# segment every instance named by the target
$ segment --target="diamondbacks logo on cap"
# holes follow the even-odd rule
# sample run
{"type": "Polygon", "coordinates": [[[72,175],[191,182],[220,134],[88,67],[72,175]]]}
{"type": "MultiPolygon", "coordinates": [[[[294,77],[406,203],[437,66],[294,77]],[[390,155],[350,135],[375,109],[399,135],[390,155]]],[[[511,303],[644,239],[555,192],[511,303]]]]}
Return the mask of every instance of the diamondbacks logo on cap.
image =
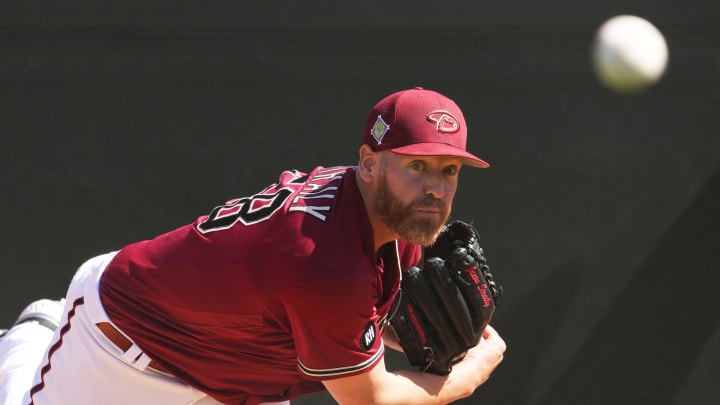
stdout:
{"type": "Polygon", "coordinates": [[[447,111],[441,110],[437,110],[430,112],[427,116],[427,120],[432,123],[436,124],[436,131],[443,133],[451,133],[458,132],[460,128],[458,121],[452,114],[447,111]]]}
{"type": "Polygon", "coordinates": [[[381,115],[379,115],[375,123],[371,129],[371,135],[375,138],[379,146],[382,142],[382,140],[387,131],[390,129],[390,126],[383,120],[381,115]]]}

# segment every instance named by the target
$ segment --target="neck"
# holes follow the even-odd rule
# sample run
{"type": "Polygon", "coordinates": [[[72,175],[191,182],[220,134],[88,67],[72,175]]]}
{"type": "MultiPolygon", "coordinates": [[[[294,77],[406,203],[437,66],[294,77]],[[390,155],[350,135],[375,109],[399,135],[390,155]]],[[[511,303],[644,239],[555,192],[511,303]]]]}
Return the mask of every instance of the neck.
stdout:
{"type": "Polygon", "coordinates": [[[375,194],[373,190],[369,189],[360,177],[357,170],[356,172],[356,183],[362,197],[370,223],[372,228],[375,252],[383,245],[399,238],[399,236],[389,229],[381,219],[375,214],[374,205],[375,194]]]}

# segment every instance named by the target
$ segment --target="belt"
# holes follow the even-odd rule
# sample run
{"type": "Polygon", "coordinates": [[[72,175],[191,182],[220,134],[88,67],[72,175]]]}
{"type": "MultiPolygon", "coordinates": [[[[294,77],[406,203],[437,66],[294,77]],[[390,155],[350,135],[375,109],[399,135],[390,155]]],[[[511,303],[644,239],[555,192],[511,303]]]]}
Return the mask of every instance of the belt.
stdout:
{"type": "MultiPolygon", "coordinates": [[[[117,347],[123,351],[123,353],[128,351],[132,347],[134,343],[127,338],[109,322],[103,322],[95,324],[103,334],[109,340],[117,347]]],[[[170,374],[165,367],[160,364],[155,360],[151,360],[147,367],[165,373],[170,374]]]]}

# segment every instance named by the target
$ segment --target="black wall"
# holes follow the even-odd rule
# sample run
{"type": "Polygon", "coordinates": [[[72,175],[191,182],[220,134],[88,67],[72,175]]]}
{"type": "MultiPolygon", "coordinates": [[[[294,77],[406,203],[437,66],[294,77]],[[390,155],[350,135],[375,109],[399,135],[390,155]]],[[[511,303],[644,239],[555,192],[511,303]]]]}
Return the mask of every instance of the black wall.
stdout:
{"type": "MultiPolygon", "coordinates": [[[[714,404],[720,402],[719,251],[720,161],[720,7],[716,1],[572,1],[486,3],[477,1],[356,2],[309,1],[249,6],[240,2],[124,2],[110,6],[77,0],[70,4],[31,2],[3,7],[0,16],[0,174],[0,324],[9,325],[25,305],[36,298],[61,296],[77,266],[85,259],[187,223],[228,198],[250,194],[271,183],[283,169],[309,170],[316,165],[354,164],[364,121],[372,105],[386,94],[415,85],[437,90],[455,99],[465,112],[471,135],[469,148],[493,164],[489,170],[464,169],[453,216],[475,221],[482,234],[491,269],[506,291],[493,323],[509,344],[504,362],[485,386],[464,403],[519,404],[714,404]],[[595,29],[605,19],[624,12],[649,18],[665,33],[670,49],[670,66],[660,84],[639,96],[622,96],[609,92],[594,79],[589,62],[589,46],[595,29]]],[[[297,403],[333,403],[324,394],[297,403]]],[[[389,356],[392,366],[402,366],[403,357],[389,356]]]]}

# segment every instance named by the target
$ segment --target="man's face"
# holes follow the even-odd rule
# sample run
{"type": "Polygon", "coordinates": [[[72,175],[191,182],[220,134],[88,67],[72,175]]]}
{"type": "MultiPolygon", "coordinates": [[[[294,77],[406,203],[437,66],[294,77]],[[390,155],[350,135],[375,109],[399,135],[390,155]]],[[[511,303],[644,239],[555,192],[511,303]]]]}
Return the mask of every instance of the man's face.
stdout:
{"type": "Polygon", "coordinates": [[[458,158],[435,156],[416,156],[388,153],[378,180],[374,210],[387,227],[402,239],[415,244],[427,246],[433,243],[450,216],[452,200],[456,191],[459,171],[462,161],[458,158]]]}

